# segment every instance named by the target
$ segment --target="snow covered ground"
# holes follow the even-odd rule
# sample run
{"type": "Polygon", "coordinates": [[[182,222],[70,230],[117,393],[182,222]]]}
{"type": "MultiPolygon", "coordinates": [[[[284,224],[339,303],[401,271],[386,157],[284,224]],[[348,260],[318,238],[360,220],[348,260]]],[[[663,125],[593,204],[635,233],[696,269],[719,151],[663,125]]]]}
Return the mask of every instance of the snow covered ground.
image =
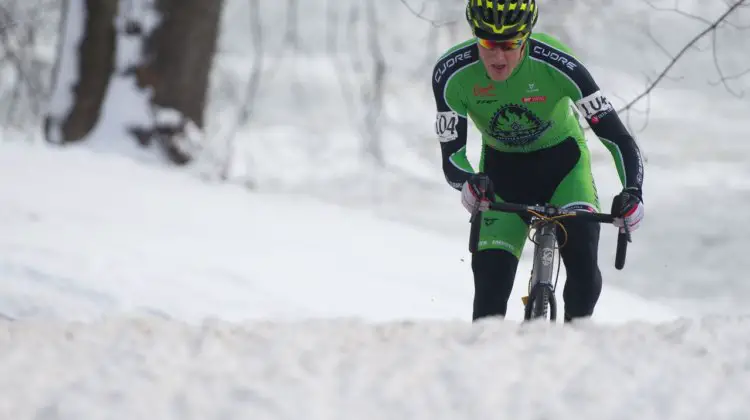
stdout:
{"type": "MultiPolygon", "coordinates": [[[[192,321],[215,315],[224,319],[357,316],[380,321],[409,318],[471,319],[472,280],[465,238],[440,235],[403,222],[385,221],[363,212],[287,194],[250,193],[238,186],[204,183],[188,174],[167,171],[158,166],[148,166],[127,158],[77,149],[60,151],[11,143],[2,145],[0,172],[2,179],[14,181],[0,183],[0,211],[3,236],[0,246],[0,270],[7,281],[0,284],[0,310],[11,318],[86,319],[115,312],[164,314],[192,321]]],[[[666,307],[644,301],[607,285],[601,298],[601,321],[621,322],[633,319],[657,321],[673,318],[674,312],[666,307]]],[[[519,320],[524,282],[519,280],[510,315],[519,320]]],[[[522,278],[527,278],[529,266],[521,266],[522,278]]]]}
{"type": "MultiPolygon", "coordinates": [[[[521,263],[506,322],[470,323],[472,286],[467,247],[467,215],[440,173],[428,76],[431,56],[461,36],[414,19],[398,0],[382,0],[377,17],[389,30],[380,37],[389,66],[382,126],[386,168],[375,168],[361,156],[361,115],[371,76],[365,50],[368,20],[356,18],[355,2],[343,10],[318,7],[325,2],[301,1],[300,49],[291,48],[278,24],[288,17],[280,4],[261,2],[266,67],[252,119],[235,134],[237,173],[252,177],[255,189],[203,181],[193,171],[167,170],[120,135],[121,122],[139,118],[139,100],[125,80],[113,80],[99,124],[86,145],[65,151],[24,144],[8,134],[0,144],[0,418],[17,419],[383,419],[747,419],[750,415],[746,392],[750,385],[750,318],[743,299],[750,293],[744,249],[748,231],[739,218],[750,203],[749,103],[707,83],[715,78],[711,53],[693,50],[651,97],[647,129],[637,133],[646,157],[646,220],[635,236],[624,271],[613,269],[615,230],[603,227],[600,258],[605,284],[594,319],[574,326],[520,325],[522,295],[529,268],[529,246],[521,263]]],[[[700,27],[700,22],[644,12],[646,3],[630,2],[598,8],[596,3],[576,2],[575,12],[553,22],[585,59],[617,106],[632,98],[668,60],[646,36],[646,22],[672,52],[700,27]],[[599,17],[589,25],[577,25],[575,15],[593,7],[599,17]]],[[[235,123],[236,102],[254,62],[245,1],[229,0],[210,116],[210,145],[219,154],[235,123]]],[[[620,189],[608,151],[592,136],[595,170],[604,202],[620,189]]],[[[746,40],[724,31],[720,57],[732,72],[744,69],[746,40]]],[[[433,0],[424,13],[460,11],[460,0],[433,0]]],[[[478,138],[472,133],[468,152],[476,163],[478,138]]],[[[641,128],[645,114],[631,113],[633,128],[641,128]]],[[[124,48],[117,59],[127,61],[132,50],[124,48]]],[[[731,81],[739,90],[748,78],[731,81]]],[[[710,13],[722,11],[718,1],[710,13]]]]}
{"type": "MultiPolygon", "coordinates": [[[[470,324],[471,278],[463,240],[299,196],[247,191],[238,186],[206,184],[192,175],[85,149],[57,150],[6,141],[0,145],[0,308],[5,320],[0,320],[0,417],[18,419],[300,419],[474,419],[478,418],[587,419],[741,419],[750,414],[744,391],[750,384],[750,318],[688,316],[606,284],[595,319],[570,327],[492,321],[470,324]]],[[[514,290],[509,318],[519,320],[522,282],[514,290]]]]}
{"type": "Polygon", "coordinates": [[[504,418],[572,420],[703,420],[740,420],[748,418],[747,390],[750,385],[748,354],[748,319],[710,318],[699,321],[682,320],[659,325],[635,323],[620,327],[585,325],[572,329],[548,328],[540,324],[523,327],[508,323],[467,324],[453,321],[393,322],[374,325],[355,320],[320,320],[303,323],[266,322],[238,325],[214,320],[195,327],[173,320],[112,318],[86,324],[51,322],[0,323],[0,415],[9,419],[203,420],[207,419],[312,420],[384,419],[403,420],[464,420],[504,418]]]}

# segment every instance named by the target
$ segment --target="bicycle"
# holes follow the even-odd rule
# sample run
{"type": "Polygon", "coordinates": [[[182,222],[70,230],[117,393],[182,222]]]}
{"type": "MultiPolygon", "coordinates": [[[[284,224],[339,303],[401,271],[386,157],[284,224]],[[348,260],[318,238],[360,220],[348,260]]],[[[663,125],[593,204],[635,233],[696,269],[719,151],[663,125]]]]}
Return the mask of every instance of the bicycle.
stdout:
{"type": "MultiPolygon", "coordinates": [[[[612,204],[612,214],[575,210],[564,210],[557,206],[549,204],[539,205],[528,205],[504,202],[491,202],[489,209],[495,211],[511,212],[521,214],[529,214],[531,218],[529,232],[534,231],[534,235],[531,239],[534,245],[532,268],[528,288],[528,295],[522,298],[524,306],[524,321],[534,320],[547,317],[549,307],[549,322],[555,322],[557,318],[557,305],[555,294],[560,266],[560,256],[558,252],[557,274],[553,284],[552,279],[558,231],[567,234],[564,227],[558,220],[562,218],[575,217],[588,221],[598,223],[612,223],[619,218],[613,215],[617,209],[621,209],[621,204],[616,198],[612,204]]],[[[615,266],[619,271],[624,267],[628,242],[632,241],[627,225],[623,223],[624,227],[618,234],[615,261],[615,266]]],[[[471,218],[472,227],[470,238],[470,250],[474,253],[478,241],[479,227],[476,211],[471,218]]],[[[567,236],[560,246],[563,247],[567,240],[567,236]]]]}

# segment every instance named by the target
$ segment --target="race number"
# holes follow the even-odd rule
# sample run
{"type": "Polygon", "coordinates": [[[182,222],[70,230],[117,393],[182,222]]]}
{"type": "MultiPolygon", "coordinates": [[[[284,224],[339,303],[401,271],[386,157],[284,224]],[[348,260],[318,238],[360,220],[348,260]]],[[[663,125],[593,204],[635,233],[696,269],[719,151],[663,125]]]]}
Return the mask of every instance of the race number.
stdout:
{"type": "Polygon", "coordinates": [[[438,112],[436,117],[435,128],[436,133],[440,139],[441,142],[446,142],[454,140],[458,138],[458,127],[459,115],[453,111],[448,111],[446,112],[438,112]]]}
{"type": "Polygon", "coordinates": [[[613,106],[601,91],[598,91],[574,103],[587,120],[591,120],[595,118],[600,119],[613,110],[613,106]]]}

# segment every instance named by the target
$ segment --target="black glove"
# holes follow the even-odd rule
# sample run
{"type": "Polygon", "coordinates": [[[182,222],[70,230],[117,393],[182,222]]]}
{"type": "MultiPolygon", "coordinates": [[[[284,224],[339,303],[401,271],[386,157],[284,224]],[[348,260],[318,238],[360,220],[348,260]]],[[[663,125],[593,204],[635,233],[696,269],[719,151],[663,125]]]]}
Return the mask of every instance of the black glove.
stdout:
{"type": "Polygon", "coordinates": [[[620,194],[616,195],[613,203],[612,214],[623,219],[616,220],[614,224],[622,228],[624,226],[623,222],[627,224],[630,232],[636,230],[644,216],[644,208],[642,198],[642,193],[640,189],[633,187],[624,188],[620,194]]]}
{"type": "Polygon", "coordinates": [[[494,201],[494,187],[490,178],[484,174],[472,174],[462,187],[461,194],[462,205],[473,215],[478,211],[485,211],[489,209],[489,202],[494,201]]]}

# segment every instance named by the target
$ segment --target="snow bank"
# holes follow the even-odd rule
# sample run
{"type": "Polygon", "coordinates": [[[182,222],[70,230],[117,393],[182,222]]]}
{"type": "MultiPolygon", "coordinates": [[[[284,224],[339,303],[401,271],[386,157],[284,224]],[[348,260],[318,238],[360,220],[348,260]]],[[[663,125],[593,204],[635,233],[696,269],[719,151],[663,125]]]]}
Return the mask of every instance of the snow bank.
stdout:
{"type": "Polygon", "coordinates": [[[750,417],[746,391],[750,385],[750,318],[715,318],[680,320],[655,325],[634,323],[617,326],[599,326],[583,323],[572,328],[492,322],[474,324],[440,321],[367,323],[357,320],[315,320],[303,322],[263,322],[236,324],[210,320],[197,326],[160,318],[121,319],[107,318],[88,323],[44,322],[0,322],[0,416],[20,420],[47,418],[60,420],[97,419],[189,420],[194,419],[320,420],[379,419],[402,420],[548,419],[563,420],[673,420],[696,419],[735,420],[750,417]]]}

